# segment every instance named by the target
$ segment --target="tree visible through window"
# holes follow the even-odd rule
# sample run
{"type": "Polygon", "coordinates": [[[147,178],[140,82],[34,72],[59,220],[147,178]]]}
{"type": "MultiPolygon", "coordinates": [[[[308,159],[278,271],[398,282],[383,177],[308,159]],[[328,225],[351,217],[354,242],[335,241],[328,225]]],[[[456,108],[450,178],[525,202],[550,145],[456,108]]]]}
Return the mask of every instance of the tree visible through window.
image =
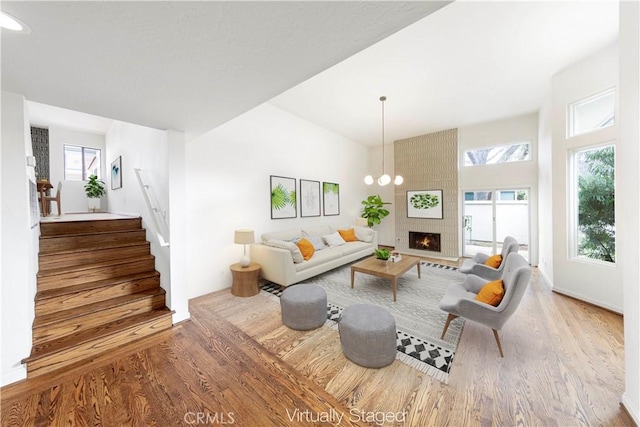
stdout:
{"type": "Polygon", "coordinates": [[[575,158],[575,166],[578,188],[577,200],[578,204],[577,215],[577,254],[591,259],[615,263],[615,150],[613,145],[601,148],[593,149],[577,152],[575,158]]]}

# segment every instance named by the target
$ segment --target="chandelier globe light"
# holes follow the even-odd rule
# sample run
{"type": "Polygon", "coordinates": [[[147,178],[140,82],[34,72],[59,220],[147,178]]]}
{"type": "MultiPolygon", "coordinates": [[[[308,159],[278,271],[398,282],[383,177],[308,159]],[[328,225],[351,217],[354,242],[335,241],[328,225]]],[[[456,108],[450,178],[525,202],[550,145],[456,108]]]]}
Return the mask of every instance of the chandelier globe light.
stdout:
{"type": "MultiPolygon", "coordinates": [[[[382,96],[378,99],[380,99],[382,106],[382,174],[377,180],[378,186],[385,186],[389,184],[392,180],[390,176],[385,173],[385,146],[384,111],[384,103],[387,99],[386,96],[382,96]]],[[[364,179],[365,185],[371,185],[374,183],[374,179],[372,175],[367,175],[364,179]]],[[[394,185],[401,185],[404,180],[402,176],[396,175],[393,181],[394,185]]]]}

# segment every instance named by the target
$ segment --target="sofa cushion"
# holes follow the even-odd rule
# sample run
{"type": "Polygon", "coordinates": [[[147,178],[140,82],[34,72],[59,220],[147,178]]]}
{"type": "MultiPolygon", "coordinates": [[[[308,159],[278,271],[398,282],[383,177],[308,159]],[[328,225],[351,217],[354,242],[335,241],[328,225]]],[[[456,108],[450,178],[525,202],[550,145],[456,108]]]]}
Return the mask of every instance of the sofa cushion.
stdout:
{"type": "Polygon", "coordinates": [[[349,242],[339,247],[341,251],[343,256],[346,256],[359,251],[369,248],[371,249],[371,255],[374,251],[372,245],[364,242],[357,241],[355,242],[349,242]]]}
{"type": "Polygon", "coordinates": [[[355,232],[353,228],[349,228],[351,229],[339,229],[338,232],[345,242],[352,242],[357,240],[355,234],[355,232]]]}
{"type": "Polygon", "coordinates": [[[484,265],[497,269],[501,265],[502,261],[502,255],[498,254],[499,255],[494,255],[489,257],[484,264],[484,265]]]}
{"type": "Polygon", "coordinates": [[[304,237],[309,241],[310,241],[316,251],[321,250],[326,248],[325,244],[323,242],[322,238],[319,236],[306,236],[308,237],[304,237]]]}
{"type": "Polygon", "coordinates": [[[357,240],[364,242],[370,243],[374,240],[373,239],[375,232],[373,229],[362,227],[354,227],[354,233],[357,240]]]}
{"type": "Polygon", "coordinates": [[[296,264],[294,265],[296,272],[300,272],[309,268],[316,267],[331,261],[342,257],[342,253],[340,248],[327,248],[327,249],[320,251],[315,252],[313,257],[309,260],[302,263],[296,264]]]}
{"type": "Polygon", "coordinates": [[[315,251],[313,244],[308,240],[306,238],[302,238],[296,242],[296,244],[300,250],[304,260],[310,260],[313,255],[315,251]]]}
{"type": "Polygon", "coordinates": [[[325,235],[322,236],[324,240],[330,247],[334,247],[343,245],[346,243],[344,240],[337,231],[336,232],[331,234],[325,235]]]}
{"type": "Polygon", "coordinates": [[[301,229],[295,229],[291,230],[288,230],[276,232],[272,232],[264,233],[261,236],[263,242],[273,240],[292,241],[295,239],[303,237],[301,229]]]}
{"type": "Polygon", "coordinates": [[[304,260],[303,256],[298,247],[295,243],[281,240],[277,240],[273,239],[274,240],[268,240],[263,242],[264,245],[290,250],[292,257],[294,263],[302,263],[304,260]]]}
{"type": "Polygon", "coordinates": [[[302,233],[305,237],[312,236],[316,236],[320,237],[325,235],[334,233],[336,230],[332,227],[328,225],[323,225],[325,226],[306,227],[302,229],[302,233]]]}
{"type": "Polygon", "coordinates": [[[477,295],[475,299],[481,302],[494,306],[498,306],[502,300],[504,296],[504,288],[502,280],[495,280],[497,281],[492,281],[485,284],[477,295]]]}

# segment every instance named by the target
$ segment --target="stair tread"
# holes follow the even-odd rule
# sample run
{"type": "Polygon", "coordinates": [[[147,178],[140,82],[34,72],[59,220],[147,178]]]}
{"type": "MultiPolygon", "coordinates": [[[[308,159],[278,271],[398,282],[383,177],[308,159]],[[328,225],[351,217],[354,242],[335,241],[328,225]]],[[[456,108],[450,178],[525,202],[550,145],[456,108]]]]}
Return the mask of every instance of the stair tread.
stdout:
{"type": "Polygon", "coordinates": [[[158,277],[161,275],[155,270],[149,270],[151,271],[122,276],[74,285],[65,287],[61,287],[53,289],[38,291],[35,298],[38,301],[46,299],[58,297],[63,295],[75,293],[107,286],[113,286],[120,283],[147,278],[148,277],[158,277]]]}
{"type": "Polygon", "coordinates": [[[138,232],[145,229],[137,228],[131,228],[133,229],[119,230],[94,231],[83,233],[75,233],[56,235],[41,235],[40,238],[42,240],[57,239],[61,238],[78,237],[82,237],[92,235],[117,234],[123,234],[133,232],[138,232]]]}
{"type": "Polygon", "coordinates": [[[75,253],[80,253],[112,249],[116,248],[120,248],[140,246],[145,246],[149,245],[149,241],[135,241],[133,242],[125,242],[119,243],[115,242],[98,248],[92,247],[82,247],[74,249],[63,250],[55,251],[56,252],[41,253],[39,257],[52,257],[58,255],[70,254],[75,253]]]}
{"type": "Polygon", "coordinates": [[[108,336],[156,319],[173,314],[174,312],[166,307],[137,315],[127,317],[92,328],[70,336],[62,337],[54,341],[50,341],[33,346],[30,356],[22,361],[27,363],[35,361],[67,349],[70,349],[81,344],[88,342],[101,340],[108,336]]]}
{"type": "Polygon", "coordinates": [[[130,263],[142,260],[154,259],[155,257],[149,254],[150,255],[142,255],[131,258],[113,259],[97,262],[82,265],[58,268],[50,269],[40,270],[37,275],[38,278],[48,277],[71,272],[89,270],[97,268],[130,263]]]}
{"type": "Polygon", "coordinates": [[[91,313],[95,313],[104,310],[120,306],[129,303],[158,295],[162,295],[166,292],[160,286],[159,288],[113,298],[107,300],[89,304],[82,306],[38,316],[34,319],[33,329],[53,324],[58,322],[70,320],[91,313]]]}

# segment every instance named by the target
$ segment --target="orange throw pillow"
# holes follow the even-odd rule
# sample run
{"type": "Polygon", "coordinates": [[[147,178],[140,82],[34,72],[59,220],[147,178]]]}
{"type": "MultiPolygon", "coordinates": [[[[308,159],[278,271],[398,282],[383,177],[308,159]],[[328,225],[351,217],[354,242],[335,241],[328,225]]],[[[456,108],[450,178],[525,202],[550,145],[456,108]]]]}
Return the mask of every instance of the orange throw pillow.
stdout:
{"type": "Polygon", "coordinates": [[[493,268],[497,268],[501,265],[502,261],[502,255],[498,254],[499,255],[494,255],[488,258],[486,262],[485,261],[485,265],[493,268]]]}
{"type": "Polygon", "coordinates": [[[480,291],[476,296],[475,300],[494,306],[498,306],[502,300],[504,296],[504,288],[502,279],[486,283],[480,291]]]}
{"type": "Polygon", "coordinates": [[[350,242],[357,241],[355,234],[355,231],[352,227],[351,229],[345,230],[338,230],[339,233],[345,242],[350,242]]]}
{"type": "Polygon", "coordinates": [[[315,249],[312,243],[308,240],[304,238],[302,238],[296,243],[301,252],[304,259],[305,260],[309,260],[313,255],[315,251],[315,249]]]}

